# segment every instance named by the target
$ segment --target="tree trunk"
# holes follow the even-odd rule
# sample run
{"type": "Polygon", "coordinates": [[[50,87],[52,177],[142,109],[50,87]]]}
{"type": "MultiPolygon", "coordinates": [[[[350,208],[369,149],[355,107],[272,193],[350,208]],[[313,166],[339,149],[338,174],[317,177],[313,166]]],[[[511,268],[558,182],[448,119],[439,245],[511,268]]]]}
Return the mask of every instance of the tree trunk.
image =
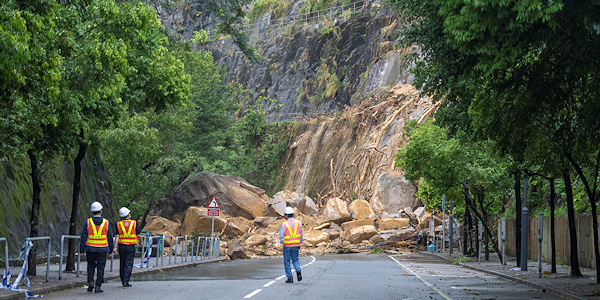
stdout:
{"type": "Polygon", "coordinates": [[[465,195],[465,201],[467,205],[473,212],[480,221],[481,221],[484,228],[485,233],[489,236],[492,241],[494,241],[492,244],[501,262],[502,260],[502,255],[499,249],[497,242],[495,241],[493,236],[491,236],[491,232],[487,223],[483,218],[473,203],[471,198],[470,196],[469,189],[465,178],[465,181],[461,182],[463,186],[465,195]]]}
{"type": "Polygon", "coordinates": [[[521,256],[521,212],[522,208],[521,189],[521,177],[518,171],[515,175],[515,206],[516,204],[515,210],[516,214],[515,223],[515,231],[516,253],[517,267],[521,266],[520,258],[521,256]]]}
{"type": "Polygon", "coordinates": [[[598,168],[600,165],[600,151],[596,163],[596,167],[594,175],[592,179],[594,184],[593,190],[591,187],[580,166],[575,161],[570,154],[567,154],[567,157],[576,171],[583,183],[590,202],[592,214],[593,235],[594,247],[594,254],[597,273],[597,283],[600,283],[600,257],[598,235],[598,226],[596,197],[596,185],[598,174],[598,168]]]}
{"type": "MultiPolygon", "coordinates": [[[[74,177],[73,184],[72,207],[69,228],[69,235],[77,235],[77,228],[78,210],[80,197],[81,183],[81,171],[82,173],[81,163],[86,155],[87,145],[83,141],[84,137],[84,133],[81,129],[80,134],[81,142],[80,140],[79,150],[74,160],[74,177]]],[[[76,239],[69,239],[68,253],[66,267],[65,271],[75,271],[75,262],[76,258],[75,255],[78,244],[76,239]]]]}
{"type": "Polygon", "coordinates": [[[466,208],[465,211],[464,219],[463,230],[464,241],[462,245],[463,249],[462,248],[463,254],[464,255],[469,255],[468,250],[467,244],[468,244],[470,238],[470,234],[468,232],[467,228],[470,228],[470,213],[468,208],[466,208]]]}
{"type": "Polygon", "coordinates": [[[578,258],[576,229],[573,196],[570,175],[569,170],[565,168],[562,171],[563,178],[565,186],[567,207],[568,211],[569,232],[570,238],[570,254],[571,276],[582,276],[579,266],[578,258]]]}
{"type": "Polygon", "coordinates": [[[550,186],[550,200],[549,198],[550,206],[550,211],[551,215],[550,217],[551,225],[551,229],[550,233],[551,241],[551,270],[552,273],[556,273],[556,255],[555,232],[555,204],[556,194],[554,181],[554,177],[549,178],[550,186]]]}
{"type": "MultiPolygon", "coordinates": [[[[40,202],[41,188],[39,182],[39,176],[38,161],[36,156],[33,150],[28,150],[27,153],[29,157],[31,166],[31,174],[33,192],[32,201],[30,231],[29,237],[38,237],[39,233],[39,220],[40,202]]],[[[32,276],[36,276],[37,254],[36,249],[37,247],[35,242],[33,247],[30,251],[28,262],[29,267],[28,274],[32,276]]]]}

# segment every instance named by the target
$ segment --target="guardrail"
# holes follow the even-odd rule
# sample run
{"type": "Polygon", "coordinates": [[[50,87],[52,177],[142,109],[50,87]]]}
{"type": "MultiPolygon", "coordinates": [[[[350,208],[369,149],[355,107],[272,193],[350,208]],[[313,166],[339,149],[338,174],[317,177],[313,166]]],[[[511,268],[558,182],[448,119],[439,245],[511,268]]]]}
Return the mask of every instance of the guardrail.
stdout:
{"type": "MultiPolygon", "coordinates": [[[[59,280],[63,279],[62,278],[62,266],[63,262],[64,246],[64,240],[67,239],[73,239],[80,240],[80,236],[68,235],[62,235],[61,238],[61,243],[59,259],[59,280]]],[[[77,266],[76,277],[79,277],[80,269],[80,261],[81,253],[78,253],[77,258],[77,266]]]]}
{"type": "MultiPolygon", "coordinates": [[[[45,279],[47,283],[49,280],[49,272],[51,253],[51,240],[49,236],[45,236],[43,237],[29,237],[30,241],[48,240],[47,262],[46,269],[46,275],[45,279]]],[[[33,267],[35,268],[36,266],[34,265],[33,267]]]]}
{"type": "Polygon", "coordinates": [[[209,243],[208,258],[216,257],[218,258],[220,254],[219,255],[220,239],[219,237],[215,238],[211,237],[206,239],[210,240],[207,242],[209,243]],[[215,249],[216,251],[216,256],[215,253],[215,249]]]}
{"type": "MultiPolygon", "coordinates": [[[[186,263],[189,255],[187,244],[188,246],[188,238],[191,239],[191,255],[193,259],[193,255],[194,243],[193,236],[187,235],[185,235],[184,240],[185,259],[185,261],[186,263]]],[[[182,254],[183,256],[183,253],[182,254]]]]}
{"type": "Polygon", "coordinates": [[[170,235],[163,235],[162,241],[161,239],[162,245],[163,253],[161,253],[161,265],[164,265],[164,261],[163,263],[164,257],[164,241],[166,237],[169,237],[170,239],[169,256],[169,265],[171,264],[172,248],[173,241],[173,237],[170,235]]]}
{"type": "Polygon", "coordinates": [[[8,240],[5,238],[0,238],[0,242],[2,242],[3,241],[5,245],[5,271],[3,275],[3,278],[7,277],[9,271],[9,267],[8,244],[8,240]]]}

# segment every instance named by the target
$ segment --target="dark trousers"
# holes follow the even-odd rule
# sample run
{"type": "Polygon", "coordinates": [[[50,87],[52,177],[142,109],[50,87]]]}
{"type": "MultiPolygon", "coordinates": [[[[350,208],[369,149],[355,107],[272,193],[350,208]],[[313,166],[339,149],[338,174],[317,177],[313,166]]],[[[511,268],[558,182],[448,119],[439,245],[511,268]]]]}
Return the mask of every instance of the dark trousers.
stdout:
{"type": "Polygon", "coordinates": [[[120,277],[123,284],[129,283],[133,267],[134,262],[135,250],[135,245],[126,245],[118,244],[118,248],[120,259],[120,277]]]}
{"type": "Polygon", "coordinates": [[[105,252],[86,252],[87,262],[87,274],[88,278],[87,280],[89,285],[93,287],[94,279],[94,273],[97,268],[97,273],[96,286],[101,286],[104,280],[104,269],[105,269],[107,253],[105,252]]]}

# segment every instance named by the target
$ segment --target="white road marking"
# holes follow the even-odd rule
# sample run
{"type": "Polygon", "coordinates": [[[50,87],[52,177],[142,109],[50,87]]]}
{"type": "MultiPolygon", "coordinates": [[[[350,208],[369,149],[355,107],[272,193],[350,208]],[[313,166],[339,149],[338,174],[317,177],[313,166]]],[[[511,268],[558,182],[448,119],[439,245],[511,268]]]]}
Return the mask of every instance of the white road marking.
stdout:
{"type": "Polygon", "coordinates": [[[262,291],[262,289],[258,289],[249,294],[244,297],[245,298],[247,299],[252,297],[262,291]]]}
{"type": "Polygon", "coordinates": [[[406,271],[415,276],[421,281],[435,291],[441,296],[447,300],[453,300],[449,296],[425,280],[413,271],[409,269],[409,268],[405,266],[393,257],[389,255],[387,256],[391,258],[391,259],[395,261],[398,265],[406,271]]]}
{"type": "Polygon", "coordinates": [[[263,287],[267,287],[276,282],[274,279],[273,281],[271,281],[263,286],[263,287]]]}
{"type": "MultiPolygon", "coordinates": [[[[269,282],[262,286],[264,287],[268,287],[274,283],[278,280],[280,280],[287,277],[285,276],[287,275],[283,275],[276,278],[276,279],[269,282]]],[[[249,294],[244,297],[246,299],[248,299],[252,297],[262,291],[262,289],[258,289],[249,294]]],[[[311,262],[304,265],[301,266],[303,267],[308,266],[316,261],[316,258],[313,256],[311,256],[312,260],[311,262]]],[[[292,270],[292,272],[295,272],[295,270],[292,270]]]]}

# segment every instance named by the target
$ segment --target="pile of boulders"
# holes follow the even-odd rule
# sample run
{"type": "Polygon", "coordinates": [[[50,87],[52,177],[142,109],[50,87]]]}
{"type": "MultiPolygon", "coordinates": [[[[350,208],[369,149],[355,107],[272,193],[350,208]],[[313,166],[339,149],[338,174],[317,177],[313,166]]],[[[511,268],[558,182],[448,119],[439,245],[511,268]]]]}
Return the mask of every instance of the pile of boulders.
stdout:
{"type": "MultiPolygon", "coordinates": [[[[221,238],[221,247],[223,254],[227,254],[232,259],[252,257],[281,255],[282,247],[279,241],[279,230],[283,220],[283,209],[287,206],[293,207],[296,212],[295,218],[302,222],[304,231],[302,254],[336,253],[358,251],[375,247],[385,247],[389,249],[396,247],[412,247],[420,235],[427,234],[430,220],[434,220],[437,232],[441,232],[441,216],[433,215],[422,207],[404,207],[395,214],[385,213],[375,213],[370,203],[365,200],[350,201],[336,197],[327,199],[323,207],[318,208],[311,198],[301,193],[282,191],[265,203],[262,216],[257,216],[252,219],[246,217],[251,213],[238,213],[234,217],[225,210],[221,210],[221,215],[214,218],[214,234],[221,238]]],[[[203,206],[189,206],[183,213],[177,214],[170,220],[159,216],[147,216],[147,224],[144,229],[152,232],[174,236],[191,236],[210,235],[213,221],[207,214],[207,208],[203,206]]],[[[167,254],[171,245],[167,239],[165,243],[167,254]]],[[[236,205],[236,212],[245,206],[236,205]]]]}

